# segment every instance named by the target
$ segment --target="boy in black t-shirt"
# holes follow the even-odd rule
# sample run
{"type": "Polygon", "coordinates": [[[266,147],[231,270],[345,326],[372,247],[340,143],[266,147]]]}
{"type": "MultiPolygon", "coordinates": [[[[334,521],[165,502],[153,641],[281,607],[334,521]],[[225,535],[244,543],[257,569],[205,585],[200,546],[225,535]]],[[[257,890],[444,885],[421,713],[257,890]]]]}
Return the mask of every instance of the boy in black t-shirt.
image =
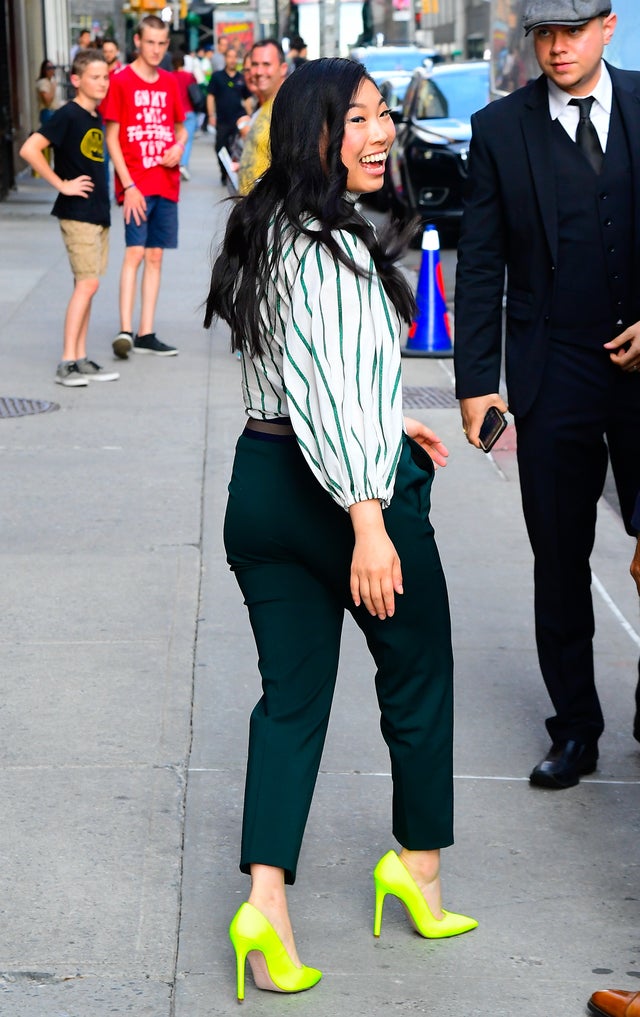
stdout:
{"type": "Polygon", "coordinates": [[[76,56],[72,64],[71,81],[77,92],[75,99],[62,107],[23,144],[20,154],[40,176],[59,191],[51,213],[58,217],[75,282],[65,317],[63,354],[54,381],[66,387],[86,386],[89,380],[110,381],[118,379],[119,373],[105,370],[86,356],[86,342],[92,299],[99,286],[99,278],[107,269],[110,209],[104,164],[103,123],[95,107],[105,98],[109,85],[108,66],[103,55],[97,50],[82,50],[76,56]],[[54,170],[49,165],[43,151],[50,145],[54,148],[54,170]]]}

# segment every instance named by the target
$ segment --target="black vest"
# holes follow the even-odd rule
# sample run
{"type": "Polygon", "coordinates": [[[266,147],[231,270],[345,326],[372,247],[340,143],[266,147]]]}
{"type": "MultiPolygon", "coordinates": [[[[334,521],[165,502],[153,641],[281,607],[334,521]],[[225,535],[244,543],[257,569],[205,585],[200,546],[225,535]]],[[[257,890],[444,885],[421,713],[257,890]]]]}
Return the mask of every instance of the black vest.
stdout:
{"type": "Polygon", "coordinates": [[[561,341],[600,347],[631,324],[631,309],[634,206],[629,148],[618,107],[614,98],[606,151],[601,172],[598,176],[558,121],[552,124],[553,152],[558,214],[558,253],[554,295],[551,314],[551,336],[561,341]]]}

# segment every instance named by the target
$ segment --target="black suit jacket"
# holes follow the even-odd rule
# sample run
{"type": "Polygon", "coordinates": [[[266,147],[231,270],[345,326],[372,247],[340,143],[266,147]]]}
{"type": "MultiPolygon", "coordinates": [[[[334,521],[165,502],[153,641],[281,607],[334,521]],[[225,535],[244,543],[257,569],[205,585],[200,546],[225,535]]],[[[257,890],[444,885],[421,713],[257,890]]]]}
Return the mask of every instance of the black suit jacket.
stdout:
{"type": "MultiPolygon", "coordinates": [[[[470,181],[459,244],[455,308],[455,342],[456,394],[460,399],[498,391],[500,377],[502,309],[505,268],[507,272],[506,375],[510,409],[515,415],[525,415],[538,393],[548,346],[555,264],[558,246],[556,197],[552,156],[552,122],[549,114],[547,82],[544,75],[510,95],[487,106],[472,117],[472,138],[470,154],[470,181]]],[[[634,290],[633,321],[640,320],[640,72],[622,71],[607,65],[630,145],[635,208],[633,278],[638,280],[634,290]]]]}

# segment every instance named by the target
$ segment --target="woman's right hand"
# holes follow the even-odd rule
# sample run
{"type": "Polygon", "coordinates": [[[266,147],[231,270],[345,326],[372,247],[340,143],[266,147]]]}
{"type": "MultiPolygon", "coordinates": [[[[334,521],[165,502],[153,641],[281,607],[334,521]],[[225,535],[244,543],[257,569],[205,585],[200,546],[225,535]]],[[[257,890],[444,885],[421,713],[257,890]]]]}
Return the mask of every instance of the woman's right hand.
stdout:
{"type": "Polygon", "coordinates": [[[368,612],[382,620],[393,616],[395,609],[395,594],[403,594],[401,562],[395,548],[385,529],[380,502],[376,499],[352,504],[349,509],[355,537],[350,576],[350,590],[356,608],[363,603],[368,612]]]}

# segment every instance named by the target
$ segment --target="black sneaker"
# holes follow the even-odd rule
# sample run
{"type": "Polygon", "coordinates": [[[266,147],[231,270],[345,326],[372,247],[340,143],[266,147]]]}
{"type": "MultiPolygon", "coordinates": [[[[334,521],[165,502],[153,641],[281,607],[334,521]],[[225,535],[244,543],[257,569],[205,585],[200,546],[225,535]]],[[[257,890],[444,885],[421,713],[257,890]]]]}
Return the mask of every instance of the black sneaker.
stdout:
{"type": "Polygon", "coordinates": [[[142,354],[151,354],[161,356],[175,356],[179,353],[177,349],[164,343],[157,339],[155,333],[151,333],[143,336],[136,336],[133,346],[134,352],[142,354]]]}
{"type": "Polygon", "coordinates": [[[120,331],[113,341],[112,346],[115,356],[121,359],[128,359],[128,354],[131,350],[133,346],[133,333],[125,331],[120,331]]]}

